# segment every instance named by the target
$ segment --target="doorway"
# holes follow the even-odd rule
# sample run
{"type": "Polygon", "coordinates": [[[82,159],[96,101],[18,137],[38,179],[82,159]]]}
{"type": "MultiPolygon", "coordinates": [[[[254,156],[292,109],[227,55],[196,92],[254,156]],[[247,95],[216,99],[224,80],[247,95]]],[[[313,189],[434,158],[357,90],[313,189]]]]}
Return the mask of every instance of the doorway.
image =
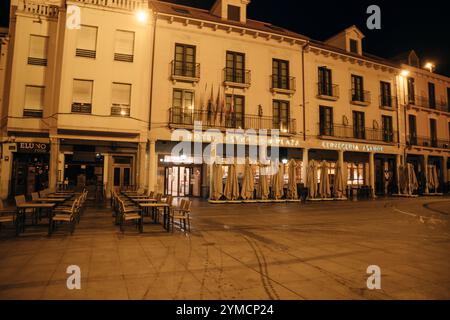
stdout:
{"type": "Polygon", "coordinates": [[[376,195],[391,195],[397,192],[396,179],[397,172],[396,171],[396,162],[394,157],[384,156],[375,156],[375,189],[376,195]]]}
{"type": "Polygon", "coordinates": [[[201,187],[200,189],[201,179],[201,168],[193,166],[171,166],[169,167],[165,167],[165,194],[171,195],[175,197],[200,197],[201,187]]]}
{"type": "Polygon", "coordinates": [[[119,166],[115,165],[113,171],[113,178],[114,188],[122,190],[127,189],[132,185],[131,182],[131,166],[121,165],[119,166]]]}

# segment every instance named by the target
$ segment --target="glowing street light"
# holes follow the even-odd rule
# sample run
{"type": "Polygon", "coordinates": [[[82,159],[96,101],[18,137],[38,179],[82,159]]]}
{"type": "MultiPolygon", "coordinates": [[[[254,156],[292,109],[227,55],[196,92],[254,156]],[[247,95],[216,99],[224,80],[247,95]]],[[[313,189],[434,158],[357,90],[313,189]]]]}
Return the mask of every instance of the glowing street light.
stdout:
{"type": "Polygon", "coordinates": [[[402,70],[401,72],[401,76],[405,77],[409,76],[410,72],[407,70],[402,70]]]}
{"type": "Polygon", "coordinates": [[[148,19],[148,15],[147,11],[141,9],[136,12],[136,19],[141,23],[146,23],[148,19]]]}
{"type": "Polygon", "coordinates": [[[434,67],[435,67],[433,63],[429,62],[428,61],[425,65],[426,70],[427,69],[431,72],[433,72],[434,67]]]}

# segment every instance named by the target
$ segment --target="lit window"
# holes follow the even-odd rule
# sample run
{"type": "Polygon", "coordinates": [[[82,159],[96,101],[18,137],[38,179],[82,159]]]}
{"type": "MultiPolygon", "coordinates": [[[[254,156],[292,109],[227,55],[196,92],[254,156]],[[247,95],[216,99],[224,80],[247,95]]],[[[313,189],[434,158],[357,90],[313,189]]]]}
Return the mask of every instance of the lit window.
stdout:
{"type": "Polygon", "coordinates": [[[134,56],[134,46],[135,36],[134,32],[117,30],[116,33],[114,58],[116,61],[133,62],[134,56]]]}
{"type": "Polygon", "coordinates": [[[77,32],[77,37],[76,56],[90,58],[96,58],[97,33],[98,29],[97,27],[89,26],[82,25],[80,29],[77,32]]]}
{"type": "Polygon", "coordinates": [[[32,35],[30,37],[29,51],[28,58],[28,64],[33,65],[46,66],[47,64],[48,37],[44,36],[32,35]]]}
{"type": "Polygon", "coordinates": [[[75,79],[73,83],[73,89],[72,108],[72,112],[77,113],[91,113],[92,109],[92,101],[93,81],[89,80],[79,80],[75,79]]]}
{"type": "Polygon", "coordinates": [[[23,113],[24,117],[32,117],[41,118],[43,113],[44,101],[45,88],[42,86],[26,86],[25,91],[25,100],[24,111],[23,113]]]}
{"type": "Polygon", "coordinates": [[[112,88],[112,104],[111,115],[122,116],[130,116],[130,110],[131,88],[131,84],[113,83],[112,88]]]}

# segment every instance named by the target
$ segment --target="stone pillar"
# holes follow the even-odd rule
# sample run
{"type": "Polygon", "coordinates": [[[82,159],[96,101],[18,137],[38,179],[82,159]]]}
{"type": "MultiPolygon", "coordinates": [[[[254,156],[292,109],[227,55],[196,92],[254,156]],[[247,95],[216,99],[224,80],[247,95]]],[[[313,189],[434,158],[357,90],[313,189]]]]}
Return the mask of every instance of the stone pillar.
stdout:
{"type": "Polygon", "coordinates": [[[374,157],[375,155],[372,151],[369,155],[369,184],[372,190],[372,196],[374,199],[375,195],[375,164],[374,157]]]}
{"type": "Polygon", "coordinates": [[[145,188],[146,177],[145,170],[146,162],[145,164],[146,154],[146,143],[140,142],[138,146],[138,159],[137,176],[137,180],[138,188],[145,188]]]}
{"type": "Polygon", "coordinates": [[[425,187],[425,193],[429,194],[428,181],[429,177],[428,176],[428,156],[426,153],[423,157],[423,167],[422,169],[425,175],[426,180],[425,187]]]}
{"type": "Polygon", "coordinates": [[[308,154],[309,150],[308,148],[304,148],[303,151],[302,164],[301,180],[305,187],[306,187],[307,173],[307,169],[309,162],[309,156],[308,154]]]}
{"type": "Polygon", "coordinates": [[[448,183],[449,182],[448,169],[449,169],[447,165],[448,161],[448,156],[443,156],[443,163],[442,167],[443,173],[443,180],[444,184],[448,183]]]}
{"type": "Polygon", "coordinates": [[[156,148],[156,141],[150,139],[149,144],[149,159],[148,157],[149,164],[149,168],[148,172],[149,180],[148,178],[149,183],[148,187],[150,191],[155,191],[156,186],[157,182],[157,169],[156,148]]]}
{"type": "Polygon", "coordinates": [[[58,175],[58,171],[59,149],[59,139],[57,138],[50,138],[51,147],[50,148],[50,154],[49,175],[49,188],[52,192],[56,190],[58,175]]]}
{"type": "Polygon", "coordinates": [[[396,157],[396,173],[395,175],[396,179],[397,193],[399,194],[403,193],[401,192],[400,179],[400,173],[401,159],[401,155],[397,154],[396,157]]]}

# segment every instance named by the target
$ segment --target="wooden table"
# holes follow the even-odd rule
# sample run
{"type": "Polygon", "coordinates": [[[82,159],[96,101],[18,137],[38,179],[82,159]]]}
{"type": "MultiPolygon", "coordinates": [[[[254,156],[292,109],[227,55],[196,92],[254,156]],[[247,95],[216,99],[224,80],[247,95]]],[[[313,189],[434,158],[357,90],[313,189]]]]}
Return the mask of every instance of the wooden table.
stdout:
{"type": "MultiPolygon", "coordinates": [[[[37,210],[43,209],[52,210],[56,205],[56,203],[40,203],[26,202],[24,203],[19,204],[15,207],[17,208],[16,229],[16,234],[18,234],[22,231],[23,233],[25,230],[25,221],[26,217],[25,210],[28,209],[39,209],[37,210]]],[[[49,231],[50,233],[50,229],[51,223],[49,223],[49,231]]]]}
{"type": "Polygon", "coordinates": [[[54,202],[55,203],[61,203],[66,201],[66,199],[64,198],[56,197],[58,198],[50,197],[41,197],[43,198],[38,198],[32,201],[35,202],[50,203],[54,202]]]}
{"type": "Polygon", "coordinates": [[[130,200],[136,203],[144,203],[157,202],[157,199],[151,198],[130,198],[130,200]]]}
{"type": "Polygon", "coordinates": [[[163,226],[169,233],[170,227],[169,229],[170,223],[170,205],[166,203],[138,203],[139,207],[143,210],[147,210],[149,208],[155,209],[158,208],[163,208],[164,210],[164,217],[163,226]]]}

